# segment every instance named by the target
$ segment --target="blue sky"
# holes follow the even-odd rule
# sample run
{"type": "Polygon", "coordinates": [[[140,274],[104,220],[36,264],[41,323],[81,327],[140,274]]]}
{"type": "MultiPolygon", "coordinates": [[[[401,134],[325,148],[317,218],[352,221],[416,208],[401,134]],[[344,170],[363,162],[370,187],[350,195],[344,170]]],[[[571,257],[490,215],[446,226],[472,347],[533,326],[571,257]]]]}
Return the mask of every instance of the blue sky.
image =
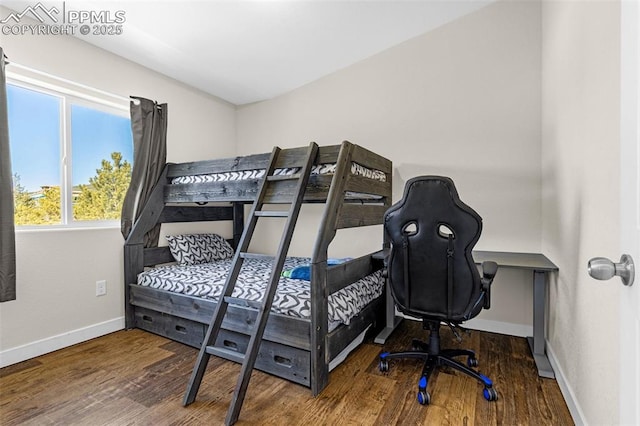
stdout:
{"type": "MultiPolygon", "coordinates": [[[[7,94],[8,99],[9,129],[12,165],[12,173],[20,175],[20,184],[29,191],[36,191],[43,185],[61,185],[61,147],[59,123],[61,119],[60,98],[9,84],[7,94]]],[[[72,185],[88,183],[90,178],[96,174],[96,169],[100,168],[102,159],[110,159],[111,152],[117,151],[122,153],[124,159],[132,163],[133,159],[133,151],[129,118],[107,113],[78,105],[71,105],[72,164],[72,185]]]]}

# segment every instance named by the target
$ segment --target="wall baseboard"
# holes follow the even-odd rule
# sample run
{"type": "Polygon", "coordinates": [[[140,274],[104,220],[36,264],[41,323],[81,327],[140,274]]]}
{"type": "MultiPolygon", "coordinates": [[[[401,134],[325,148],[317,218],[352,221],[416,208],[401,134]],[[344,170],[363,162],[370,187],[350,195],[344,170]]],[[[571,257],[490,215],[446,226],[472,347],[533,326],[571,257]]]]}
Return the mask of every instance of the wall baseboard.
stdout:
{"type": "MultiPolygon", "coordinates": [[[[462,326],[468,329],[495,333],[520,337],[533,336],[533,328],[531,325],[511,323],[475,318],[463,323],[462,326]]],[[[407,319],[411,320],[420,321],[419,319],[404,315],[401,313],[395,313],[407,319]]]]}
{"type": "Polygon", "coordinates": [[[114,318],[114,319],[43,339],[24,345],[0,351],[0,368],[30,359],[51,352],[120,330],[124,329],[125,325],[124,317],[114,318]]]}
{"type": "Polygon", "coordinates": [[[532,325],[511,323],[491,320],[487,320],[478,318],[474,318],[462,324],[465,328],[482,331],[514,336],[521,337],[533,336],[533,329],[532,325]]]}
{"type": "Polygon", "coordinates": [[[546,341],[546,350],[547,356],[554,371],[558,385],[569,410],[574,422],[578,426],[587,425],[583,412],[576,399],[573,391],[569,384],[563,371],[558,362],[552,347],[548,341],[546,341]]]}

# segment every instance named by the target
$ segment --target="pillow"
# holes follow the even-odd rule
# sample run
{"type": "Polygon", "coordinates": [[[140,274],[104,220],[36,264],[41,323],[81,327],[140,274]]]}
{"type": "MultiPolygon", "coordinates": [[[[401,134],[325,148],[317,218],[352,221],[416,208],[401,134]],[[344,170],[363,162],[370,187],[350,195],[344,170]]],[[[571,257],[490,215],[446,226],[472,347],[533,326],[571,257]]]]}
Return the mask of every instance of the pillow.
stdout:
{"type": "Polygon", "coordinates": [[[183,235],[166,236],[171,253],[177,262],[181,265],[192,265],[204,263],[230,258],[234,256],[234,250],[224,238],[216,234],[187,234],[183,235]]]}

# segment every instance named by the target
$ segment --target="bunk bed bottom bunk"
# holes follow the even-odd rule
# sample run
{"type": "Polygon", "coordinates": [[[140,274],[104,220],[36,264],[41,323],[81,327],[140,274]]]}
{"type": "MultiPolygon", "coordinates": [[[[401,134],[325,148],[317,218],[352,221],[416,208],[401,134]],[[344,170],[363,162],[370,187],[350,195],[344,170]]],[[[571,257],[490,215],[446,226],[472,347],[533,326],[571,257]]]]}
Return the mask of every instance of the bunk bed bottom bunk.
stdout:
{"type": "MultiPolygon", "coordinates": [[[[134,310],[134,327],[139,328],[197,348],[201,346],[208,326],[216,306],[216,301],[133,284],[129,284],[130,302],[134,310]]],[[[291,317],[271,312],[256,363],[257,369],[308,387],[311,387],[311,349],[310,345],[311,325],[309,320],[291,317]]],[[[327,360],[332,369],[368,334],[376,333],[384,326],[385,298],[384,293],[364,307],[357,316],[351,319],[349,325],[340,325],[327,334],[327,360]]],[[[229,305],[222,329],[216,342],[218,346],[244,353],[249,340],[249,335],[256,320],[257,310],[247,306],[229,305]]]]}

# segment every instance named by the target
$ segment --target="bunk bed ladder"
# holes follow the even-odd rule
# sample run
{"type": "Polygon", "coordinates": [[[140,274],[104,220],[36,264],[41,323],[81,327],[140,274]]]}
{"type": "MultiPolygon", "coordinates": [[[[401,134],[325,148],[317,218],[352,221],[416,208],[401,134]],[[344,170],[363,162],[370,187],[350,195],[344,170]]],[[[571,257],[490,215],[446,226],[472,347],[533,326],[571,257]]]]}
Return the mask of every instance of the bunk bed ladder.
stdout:
{"type": "Polygon", "coordinates": [[[312,142],[309,146],[299,173],[292,175],[273,175],[278,159],[284,150],[274,147],[263,179],[252,207],[248,223],[241,238],[221,295],[219,299],[192,373],[183,402],[185,406],[194,402],[204,374],[210,355],[223,355],[243,364],[225,422],[229,426],[237,421],[260,346],[288,249],[314,162],[318,152],[318,145],[312,142]],[[229,303],[234,301],[232,295],[244,258],[262,258],[266,256],[247,252],[252,237],[259,218],[287,217],[283,232],[273,263],[271,273],[263,301],[259,306],[255,324],[253,328],[245,354],[215,346],[229,303]],[[289,211],[262,210],[270,185],[281,180],[298,180],[290,201],[282,204],[290,204],[289,211]]]}

